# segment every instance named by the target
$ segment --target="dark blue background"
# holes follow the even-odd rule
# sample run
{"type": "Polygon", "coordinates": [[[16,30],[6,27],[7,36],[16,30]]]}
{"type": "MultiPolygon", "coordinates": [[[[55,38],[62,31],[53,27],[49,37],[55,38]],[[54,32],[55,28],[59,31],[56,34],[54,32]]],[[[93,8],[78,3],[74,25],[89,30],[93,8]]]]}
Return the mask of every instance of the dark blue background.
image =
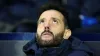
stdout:
{"type": "MultiPolygon", "coordinates": [[[[0,40],[30,40],[34,38],[35,34],[36,33],[0,33],[0,40]]],[[[74,36],[82,40],[83,41],[100,41],[100,33],[75,33],[71,35],[74,36]]]]}

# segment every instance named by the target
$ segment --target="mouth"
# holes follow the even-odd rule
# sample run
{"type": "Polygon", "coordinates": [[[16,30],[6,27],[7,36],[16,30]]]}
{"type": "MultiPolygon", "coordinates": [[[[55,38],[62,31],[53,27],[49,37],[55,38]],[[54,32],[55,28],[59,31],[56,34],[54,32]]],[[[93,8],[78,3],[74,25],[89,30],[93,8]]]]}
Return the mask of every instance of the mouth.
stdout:
{"type": "Polygon", "coordinates": [[[44,32],[41,37],[42,37],[42,40],[51,40],[53,37],[52,33],[48,32],[44,32]]]}
{"type": "Polygon", "coordinates": [[[41,35],[53,35],[49,32],[45,32],[41,35]]]}

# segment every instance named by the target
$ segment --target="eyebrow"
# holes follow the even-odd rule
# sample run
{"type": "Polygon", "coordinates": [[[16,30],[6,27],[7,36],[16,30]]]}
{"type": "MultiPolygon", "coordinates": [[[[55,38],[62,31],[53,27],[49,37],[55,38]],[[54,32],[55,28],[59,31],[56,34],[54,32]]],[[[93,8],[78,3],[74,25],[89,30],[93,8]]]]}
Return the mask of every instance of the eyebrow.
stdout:
{"type": "MultiPolygon", "coordinates": [[[[60,19],[59,19],[55,17],[51,17],[51,18],[59,21],[60,23],[60,19]]],[[[38,20],[38,22],[39,24],[39,21],[44,20],[46,19],[44,18],[42,18],[38,20]]]]}
{"type": "Polygon", "coordinates": [[[52,17],[52,19],[54,19],[59,21],[61,20],[55,17],[52,17]]]}
{"type": "Polygon", "coordinates": [[[45,19],[46,18],[42,18],[38,20],[38,24],[39,22],[40,21],[45,19]]]}

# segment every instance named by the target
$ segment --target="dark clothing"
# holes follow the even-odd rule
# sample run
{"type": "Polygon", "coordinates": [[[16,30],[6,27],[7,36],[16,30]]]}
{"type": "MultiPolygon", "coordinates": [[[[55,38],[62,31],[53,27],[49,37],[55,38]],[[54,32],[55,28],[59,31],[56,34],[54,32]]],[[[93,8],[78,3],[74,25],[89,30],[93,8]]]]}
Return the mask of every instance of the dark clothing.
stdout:
{"type": "Polygon", "coordinates": [[[70,37],[70,39],[69,40],[65,39],[67,40],[64,39],[62,43],[62,45],[61,43],[58,47],[44,48],[40,48],[37,44],[35,40],[35,39],[28,43],[23,47],[23,50],[27,56],[93,56],[93,53],[87,46],[83,44],[83,42],[78,39],[74,37],[70,37]]]}

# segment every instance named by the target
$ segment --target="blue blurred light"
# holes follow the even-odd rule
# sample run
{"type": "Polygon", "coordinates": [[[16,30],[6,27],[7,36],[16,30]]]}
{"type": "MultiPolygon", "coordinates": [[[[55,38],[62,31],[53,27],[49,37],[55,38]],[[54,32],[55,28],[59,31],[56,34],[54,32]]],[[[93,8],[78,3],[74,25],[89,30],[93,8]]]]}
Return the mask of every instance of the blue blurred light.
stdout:
{"type": "Polygon", "coordinates": [[[82,27],[88,27],[98,23],[97,19],[94,17],[83,16],[81,17],[82,21],[82,27]]]}

